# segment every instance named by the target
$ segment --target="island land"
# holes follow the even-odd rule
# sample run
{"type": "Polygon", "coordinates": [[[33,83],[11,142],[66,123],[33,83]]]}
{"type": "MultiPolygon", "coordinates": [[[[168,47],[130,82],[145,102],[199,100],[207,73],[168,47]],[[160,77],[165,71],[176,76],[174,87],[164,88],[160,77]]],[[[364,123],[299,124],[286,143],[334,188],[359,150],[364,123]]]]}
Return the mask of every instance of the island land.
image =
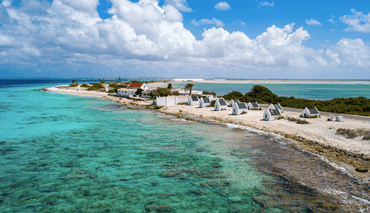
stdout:
{"type": "MultiPolygon", "coordinates": [[[[268,80],[262,80],[254,79],[256,80],[234,79],[214,79],[210,80],[206,79],[185,79],[185,82],[189,82],[206,83],[236,83],[240,84],[241,83],[262,84],[363,84],[367,85],[370,84],[370,80],[279,80],[272,80],[274,79],[268,80]]],[[[183,80],[177,80],[177,82],[181,82],[183,80]]]]}
{"type": "Polygon", "coordinates": [[[317,156],[328,163],[335,168],[355,177],[363,182],[370,183],[370,176],[368,171],[370,167],[370,140],[364,140],[364,136],[352,137],[344,134],[338,134],[338,129],[361,131],[370,131],[370,118],[366,116],[355,116],[345,117],[344,122],[328,121],[329,115],[324,113],[319,118],[298,118],[301,114],[300,110],[284,109],[282,115],[284,118],[272,121],[267,121],[263,120],[263,112],[267,107],[267,105],[261,105],[262,110],[249,110],[246,114],[240,115],[232,115],[231,106],[225,111],[214,111],[213,107],[200,108],[194,105],[178,105],[161,107],[154,105],[152,100],[146,99],[125,98],[109,95],[104,92],[88,91],[74,87],[69,87],[67,85],[42,89],[45,91],[82,96],[91,96],[120,103],[129,108],[154,110],[188,120],[207,123],[222,124],[235,128],[246,129],[250,132],[270,136],[277,142],[285,143],[292,148],[317,156]],[[308,124],[300,124],[287,118],[294,118],[307,121],[308,124]]]}

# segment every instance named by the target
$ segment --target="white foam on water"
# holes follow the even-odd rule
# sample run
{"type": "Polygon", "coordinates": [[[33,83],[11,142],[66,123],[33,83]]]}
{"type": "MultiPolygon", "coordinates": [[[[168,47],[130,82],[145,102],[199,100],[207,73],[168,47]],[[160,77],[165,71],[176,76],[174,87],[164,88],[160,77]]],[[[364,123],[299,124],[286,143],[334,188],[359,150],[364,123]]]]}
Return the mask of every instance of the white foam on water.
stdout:
{"type": "Polygon", "coordinates": [[[270,137],[270,140],[275,141],[283,145],[287,145],[288,144],[280,140],[284,139],[284,137],[278,134],[273,133],[271,132],[267,132],[260,130],[249,127],[247,127],[239,125],[228,123],[225,124],[225,125],[230,128],[235,129],[240,129],[248,132],[257,134],[270,137]],[[279,140],[274,140],[274,139],[278,139],[279,140]]]}

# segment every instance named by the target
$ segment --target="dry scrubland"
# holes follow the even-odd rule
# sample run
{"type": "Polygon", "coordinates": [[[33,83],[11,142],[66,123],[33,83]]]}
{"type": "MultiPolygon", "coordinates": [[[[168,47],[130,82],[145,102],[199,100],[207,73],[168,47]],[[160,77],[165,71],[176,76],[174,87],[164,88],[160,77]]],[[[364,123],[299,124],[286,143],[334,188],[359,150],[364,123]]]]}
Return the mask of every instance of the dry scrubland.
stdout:
{"type": "Polygon", "coordinates": [[[291,147],[319,154],[345,168],[349,172],[366,182],[370,182],[367,170],[370,168],[370,140],[368,140],[370,128],[369,122],[352,119],[347,119],[343,122],[328,121],[328,116],[322,116],[318,118],[303,119],[299,117],[300,113],[285,110],[282,114],[285,118],[273,121],[266,121],[262,120],[262,116],[264,109],[255,111],[250,109],[247,114],[239,115],[232,115],[230,106],[227,111],[214,111],[213,107],[200,108],[197,106],[181,105],[162,107],[153,106],[151,101],[146,101],[114,97],[110,96],[103,92],[99,92],[80,90],[76,88],[54,87],[45,89],[47,91],[55,92],[74,95],[89,96],[93,96],[112,101],[124,104],[128,107],[154,110],[190,120],[195,120],[205,122],[212,120],[217,123],[229,123],[252,128],[266,132],[272,132],[280,135],[291,141],[291,147]],[[309,124],[299,124],[288,117],[304,120],[309,124]]]}

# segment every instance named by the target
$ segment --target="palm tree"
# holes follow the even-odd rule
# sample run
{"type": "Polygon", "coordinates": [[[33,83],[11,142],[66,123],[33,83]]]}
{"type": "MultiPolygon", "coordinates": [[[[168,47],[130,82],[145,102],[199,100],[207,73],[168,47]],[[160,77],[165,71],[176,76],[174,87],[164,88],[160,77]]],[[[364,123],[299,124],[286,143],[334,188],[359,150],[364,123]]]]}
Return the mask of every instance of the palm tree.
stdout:
{"type": "Polygon", "coordinates": [[[190,97],[192,93],[192,89],[194,85],[195,84],[191,84],[189,83],[185,85],[185,89],[189,89],[190,91],[190,97]]]}

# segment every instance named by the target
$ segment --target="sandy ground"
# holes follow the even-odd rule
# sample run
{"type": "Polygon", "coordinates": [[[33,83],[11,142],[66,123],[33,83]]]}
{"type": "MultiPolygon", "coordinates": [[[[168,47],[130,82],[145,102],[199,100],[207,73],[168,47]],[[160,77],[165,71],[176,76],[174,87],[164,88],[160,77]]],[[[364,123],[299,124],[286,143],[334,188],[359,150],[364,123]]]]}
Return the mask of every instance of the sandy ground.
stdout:
{"type": "Polygon", "coordinates": [[[51,87],[46,89],[47,91],[64,94],[75,95],[82,96],[97,97],[101,98],[107,95],[108,94],[104,92],[88,91],[87,92],[85,88],[78,87],[74,88],[69,88],[68,85],[59,85],[61,86],[51,87]]]}
{"type": "MultiPolygon", "coordinates": [[[[327,121],[328,117],[326,116],[321,116],[320,118],[302,119],[307,121],[311,124],[298,124],[295,122],[289,121],[285,119],[270,121],[263,121],[263,115],[264,109],[256,111],[250,109],[247,114],[239,115],[232,115],[231,107],[229,107],[227,111],[214,111],[214,108],[199,108],[198,106],[178,105],[175,106],[169,106],[161,110],[173,114],[181,112],[181,113],[195,116],[207,119],[215,119],[220,120],[225,123],[231,123],[254,128],[260,130],[277,133],[283,136],[287,134],[297,136],[321,143],[321,144],[330,146],[360,154],[364,154],[370,156],[370,141],[362,140],[362,137],[358,137],[354,139],[348,139],[340,135],[336,134],[336,130],[340,128],[351,129],[370,129],[370,122],[347,119],[343,122],[327,121]]],[[[300,113],[289,111],[283,111],[282,115],[292,117],[299,119],[300,113]]]]}
{"type": "MultiPolygon", "coordinates": [[[[217,79],[213,80],[193,80],[193,82],[204,83],[243,83],[264,84],[269,84],[267,83],[276,84],[370,84],[370,81],[362,80],[363,81],[346,80],[340,81],[342,80],[230,80],[220,79],[217,79]]],[[[178,81],[176,82],[180,82],[182,81],[178,81]]]]}

